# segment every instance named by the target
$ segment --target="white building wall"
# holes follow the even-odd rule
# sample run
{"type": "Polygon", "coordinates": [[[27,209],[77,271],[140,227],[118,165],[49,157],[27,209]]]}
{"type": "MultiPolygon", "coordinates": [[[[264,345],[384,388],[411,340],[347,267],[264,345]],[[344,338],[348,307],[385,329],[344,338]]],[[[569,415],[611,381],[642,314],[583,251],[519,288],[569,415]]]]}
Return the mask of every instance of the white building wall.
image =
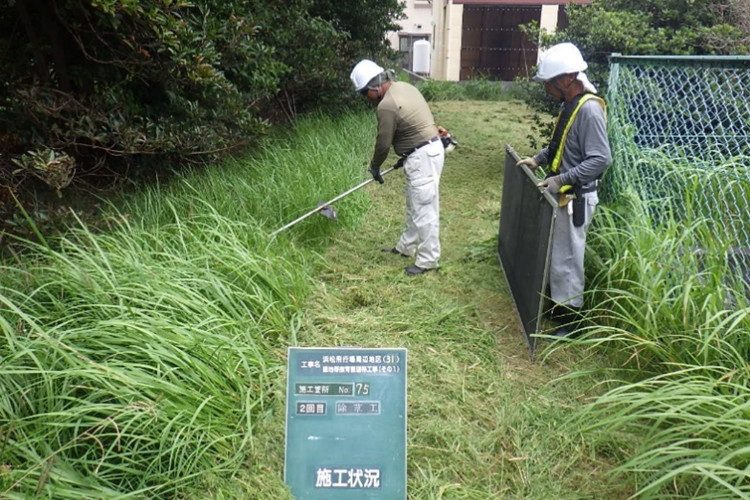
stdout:
{"type": "Polygon", "coordinates": [[[457,81],[460,79],[461,57],[463,5],[454,5],[450,3],[445,6],[446,18],[444,38],[445,45],[444,58],[444,71],[439,77],[435,76],[436,78],[450,81],[457,81]]]}
{"type": "Polygon", "coordinates": [[[429,35],[431,44],[433,43],[432,37],[433,29],[432,2],[427,0],[406,0],[406,7],[404,11],[406,18],[396,22],[400,27],[399,31],[389,33],[387,37],[392,47],[397,50],[399,49],[399,35],[407,34],[416,35],[429,35]]]}
{"type": "MultiPolygon", "coordinates": [[[[406,18],[396,22],[402,27],[399,31],[389,33],[387,37],[393,49],[399,50],[399,36],[404,35],[427,35],[431,45],[431,66],[430,77],[438,80],[459,81],[460,77],[462,31],[463,5],[454,5],[452,0],[406,0],[405,14],[406,18]]],[[[559,5],[544,4],[541,11],[540,28],[552,33],[556,29],[559,5]]],[[[540,49],[537,58],[541,55],[540,49]]]]}
{"type": "MultiPolygon", "coordinates": [[[[550,33],[554,33],[556,29],[559,9],[560,5],[543,5],[542,7],[540,23],[540,31],[544,30],[550,33]]],[[[537,63],[541,56],[542,50],[539,50],[537,56],[537,63]]]]}
{"type": "Polygon", "coordinates": [[[432,9],[434,31],[432,53],[432,64],[430,76],[434,79],[441,80],[458,81],[460,73],[463,5],[454,5],[449,0],[435,0],[432,9]]]}

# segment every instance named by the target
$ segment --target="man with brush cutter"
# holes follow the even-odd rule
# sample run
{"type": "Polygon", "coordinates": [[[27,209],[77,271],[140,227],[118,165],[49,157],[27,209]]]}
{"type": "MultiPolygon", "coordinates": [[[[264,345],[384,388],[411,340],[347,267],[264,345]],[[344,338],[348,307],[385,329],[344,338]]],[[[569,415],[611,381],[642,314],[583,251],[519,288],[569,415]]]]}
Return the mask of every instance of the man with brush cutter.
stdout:
{"type": "Polygon", "coordinates": [[[580,322],[584,288],[584,256],[587,232],[598,201],[597,189],[600,178],[611,163],[611,153],[607,135],[605,105],[604,101],[595,95],[597,91],[584,72],[588,67],[577,47],[570,43],[561,43],[550,48],[542,54],[534,80],[544,82],[544,89],[548,95],[562,102],[561,110],[549,145],[533,157],[520,160],[517,165],[524,165],[534,170],[543,165],[548,165],[548,175],[538,185],[558,197],[557,213],[553,229],[549,274],[550,293],[553,305],[550,316],[561,324],[554,334],[561,337],[574,334],[580,322]]]}
{"type": "Polygon", "coordinates": [[[407,275],[416,276],[437,268],[441,250],[439,238],[439,183],[444,161],[444,147],[429,106],[417,88],[407,82],[393,81],[393,75],[369,59],[363,59],[353,69],[350,76],[356,90],[377,106],[377,136],[373,155],[369,169],[374,179],[380,183],[384,182],[380,172],[380,168],[392,147],[400,157],[395,167],[404,169],[406,180],[406,225],[396,245],[382,251],[406,257],[415,257],[415,263],[404,268],[407,275]]]}

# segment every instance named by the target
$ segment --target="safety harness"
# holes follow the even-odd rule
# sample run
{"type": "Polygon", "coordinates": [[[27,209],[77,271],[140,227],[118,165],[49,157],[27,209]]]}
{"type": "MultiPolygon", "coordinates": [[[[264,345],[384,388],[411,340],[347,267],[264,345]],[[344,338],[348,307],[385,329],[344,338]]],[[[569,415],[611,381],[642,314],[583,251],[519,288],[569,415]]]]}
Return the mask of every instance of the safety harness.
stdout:
{"type": "MultiPolygon", "coordinates": [[[[590,93],[583,93],[568,101],[564,105],[558,117],[551,141],[548,148],[548,154],[553,158],[550,164],[550,176],[557,175],[562,161],[564,146],[568,133],[580,108],[589,100],[596,99],[606,111],[606,103],[602,98],[590,93]]],[[[566,193],[575,187],[572,185],[563,185],[559,192],[566,193]]]]}

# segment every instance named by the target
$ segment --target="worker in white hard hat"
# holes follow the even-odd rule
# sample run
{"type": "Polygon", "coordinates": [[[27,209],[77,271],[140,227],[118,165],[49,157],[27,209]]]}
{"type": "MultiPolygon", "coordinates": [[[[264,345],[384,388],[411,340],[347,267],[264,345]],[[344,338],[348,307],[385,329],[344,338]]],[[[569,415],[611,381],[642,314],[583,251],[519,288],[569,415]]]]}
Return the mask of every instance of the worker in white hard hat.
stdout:
{"type": "Polygon", "coordinates": [[[438,268],[438,262],[441,251],[439,236],[439,184],[444,162],[444,148],[429,106],[417,88],[407,82],[393,81],[390,73],[371,60],[363,59],[353,69],[350,76],[356,91],[364,95],[373,104],[377,106],[377,135],[374,150],[369,169],[374,179],[383,184],[380,168],[388,156],[391,146],[400,157],[396,167],[403,167],[406,179],[406,221],[404,230],[395,246],[383,249],[386,253],[415,258],[414,264],[405,267],[406,275],[416,276],[438,268]]]}
{"type": "Polygon", "coordinates": [[[547,166],[547,177],[537,185],[558,198],[558,207],[553,229],[549,281],[552,306],[550,316],[562,325],[554,332],[558,336],[575,335],[580,323],[584,289],[584,255],[587,231],[599,200],[597,190],[601,176],[611,163],[611,152],[606,129],[606,110],[604,100],[595,95],[597,91],[584,72],[588,66],[577,47],[571,43],[561,43],[550,48],[542,54],[534,80],[543,82],[546,94],[562,102],[560,113],[549,145],[532,157],[519,160],[518,165],[524,165],[534,170],[541,166],[547,166]]]}

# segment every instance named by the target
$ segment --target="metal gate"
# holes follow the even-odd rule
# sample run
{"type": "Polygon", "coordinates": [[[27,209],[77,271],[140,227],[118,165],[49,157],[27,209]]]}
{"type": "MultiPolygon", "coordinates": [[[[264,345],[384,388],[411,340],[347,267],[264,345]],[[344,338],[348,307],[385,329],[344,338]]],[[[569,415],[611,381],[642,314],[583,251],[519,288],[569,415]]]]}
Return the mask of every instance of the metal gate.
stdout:
{"type": "Polygon", "coordinates": [[[541,18],[541,5],[533,6],[464,5],[463,16],[460,80],[469,80],[479,77],[485,77],[493,80],[512,81],[517,76],[525,76],[530,73],[537,60],[537,47],[520,31],[519,26],[541,18]]]}

